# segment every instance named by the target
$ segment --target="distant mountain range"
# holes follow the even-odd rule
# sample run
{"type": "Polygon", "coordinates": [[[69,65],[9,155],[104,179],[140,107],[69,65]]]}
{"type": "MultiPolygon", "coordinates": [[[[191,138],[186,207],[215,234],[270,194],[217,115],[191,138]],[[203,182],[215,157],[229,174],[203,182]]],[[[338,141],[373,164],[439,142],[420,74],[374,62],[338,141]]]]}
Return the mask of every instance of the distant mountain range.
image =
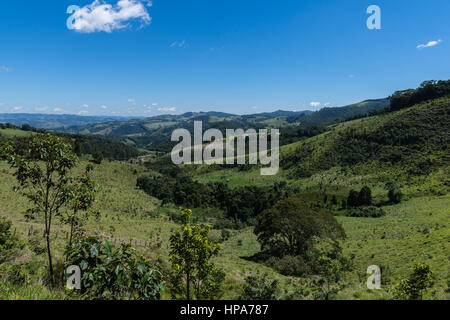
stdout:
{"type": "Polygon", "coordinates": [[[294,130],[298,128],[322,127],[352,118],[370,114],[390,106],[389,99],[374,99],[342,107],[324,108],[318,111],[298,111],[300,112],[278,110],[278,111],[246,115],[238,115],[216,111],[206,112],[190,112],[179,115],[163,115],[146,118],[115,117],[99,116],[56,115],[36,114],[0,114],[0,122],[9,123],[20,126],[26,123],[34,127],[76,134],[108,136],[118,138],[127,143],[143,150],[166,151],[173,147],[170,138],[172,131],[176,128],[184,128],[192,131],[194,122],[199,120],[203,121],[203,129],[216,128],[220,130],[241,128],[246,129],[277,128],[287,130],[294,130]]]}
{"type": "Polygon", "coordinates": [[[26,124],[36,128],[47,129],[65,128],[66,127],[77,126],[114,121],[125,121],[138,118],[140,117],[129,117],[107,116],[84,116],[64,114],[63,115],[45,114],[6,113],[4,114],[0,114],[0,123],[10,123],[19,126],[26,124]]]}
{"type": "Polygon", "coordinates": [[[347,106],[335,108],[325,108],[317,112],[307,111],[296,112],[279,110],[273,112],[245,115],[238,115],[221,112],[190,112],[179,115],[165,115],[125,121],[114,121],[61,128],[59,130],[71,133],[103,135],[123,138],[124,142],[134,145],[139,148],[158,151],[167,151],[173,146],[169,139],[174,128],[184,128],[192,131],[194,121],[201,120],[203,124],[203,129],[216,128],[220,130],[242,128],[276,128],[283,129],[301,127],[325,126],[351,118],[369,114],[390,106],[389,99],[377,99],[369,100],[347,106]]]}

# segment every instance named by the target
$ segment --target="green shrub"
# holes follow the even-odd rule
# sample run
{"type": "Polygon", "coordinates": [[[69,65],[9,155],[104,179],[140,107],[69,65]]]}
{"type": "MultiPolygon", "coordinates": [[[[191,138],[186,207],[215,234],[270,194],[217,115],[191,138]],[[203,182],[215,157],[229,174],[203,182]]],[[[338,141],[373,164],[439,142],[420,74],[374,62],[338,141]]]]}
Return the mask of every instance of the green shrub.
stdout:
{"type": "Polygon", "coordinates": [[[352,189],[349,193],[347,200],[347,207],[358,207],[359,205],[359,201],[358,196],[359,198],[359,194],[357,191],[353,190],[352,189]]]}
{"type": "Polygon", "coordinates": [[[269,258],[266,262],[267,265],[273,268],[283,275],[288,276],[292,276],[301,277],[312,273],[312,269],[302,256],[296,256],[288,255],[281,258],[273,257],[269,258]]]}
{"type": "Polygon", "coordinates": [[[6,275],[5,280],[9,282],[14,285],[21,285],[26,283],[28,279],[27,275],[23,267],[23,264],[13,264],[7,269],[5,273],[6,275]]]}
{"type": "Polygon", "coordinates": [[[222,284],[225,279],[225,273],[214,264],[210,259],[217,256],[221,247],[219,243],[209,238],[210,226],[189,223],[192,215],[192,210],[183,208],[180,208],[180,215],[183,221],[180,229],[172,232],[170,239],[170,255],[171,269],[169,273],[169,287],[172,298],[189,300],[218,299],[223,295],[222,284]]]}
{"type": "Polygon", "coordinates": [[[222,229],[221,232],[221,239],[222,241],[226,241],[230,238],[231,234],[229,230],[225,229],[222,229]]]}
{"type": "Polygon", "coordinates": [[[246,278],[245,283],[242,287],[240,297],[239,295],[238,300],[276,300],[278,296],[279,289],[277,280],[270,281],[267,274],[262,275],[256,274],[252,274],[246,278]]]}
{"type": "Polygon", "coordinates": [[[370,206],[372,203],[372,193],[370,188],[366,186],[364,186],[360,191],[358,195],[358,205],[361,206],[370,206]]]}
{"type": "Polygon", "coordinates": [[[49,287],[58,288],[63,289],[65,284],[66,277],[65,276],[66,271],[66,267],[65,263],[61,260],[60,259],[56,259],[53,263],[54,276],[51,275],[48,269],[48,265],[44,270],[42,276],[41,276],[43,284],[49,287]]]}
{"type": "Polygon", "coordinates": [[[403,300],[423,300],[423,295],[427,289],[432,287],[434,283],[433,274],[431,267],[427,264],[420,263],[416,262],[413,267],[412,273],[406,278],[400,281],[392,290],[393,295],[394,299],[403,300]]]}
{"type": "Polygon", "coordinates": [[[66,251],[67,259],[66,268],[71,265],[75,265],[80,267],[82,274],[82,288],[79,294],[82,298],[91,299],[114,300],[156,300],[160,299],[160,292],[162,288],[161,274],[152,268],[152,266],[129,245],[123,243],[120,247],[114,248],[110,241],[106,240],[102,242],[96,237],[90,237],[74,244],[66,251]]]}
{"type": "Polygon", "coordinates": [[[319,277],[314,279],[313,282],[314,294],[313,292],[314,299],[322,299],[327,300],[340,291],[346,284],[344,280],[344,273],[352,269],[352,261],[343,254],[342,248],[337,241],[335,241],[328,239],[317,239],[314,247],[310,252],[309,258],[311,259],[310,266],[314,269],[314,273],[319,275],[319,277]]]}
{"type": "Polygon", "coordinates": [[[44,241],[42,237],[40,236],[33,236],[28,238],[28,246],[32,252],[38,255],[44,254],[46,251],[46,249],[44,241]]]}
{"type": "Polygon", "coordinates": [[[388,192],[388,194],[389,202],[392,203],[396,204],[400,203],[403,196],[401,190],[397,189],[390,189],[388,192]]]}
{"type": "Polygon", "coordinates": [[[8,221],[3,218],[0,218],[0,264],[5,262],[14,256],[16,250],[20,248],[20,244],[17,238],[11,234],[11,230],[12,222],[8,221]]]}
{"type": "Polygon", "coordinates": [[[40,262],[35,261],[33,262],[25,262],[17,263],[5,266],[2,270],[1,275],[2,273],[2,280],[6,281],[11,284],[16,285],[25,285],[30,283],[33,278],[37,278],[42,267],[40,262]]]}
{"type": "Polygon", "coordinates": [[[236,226],[233,220],[224,218],[220,218],[219,220],[218,218],[213,226],[214,229],[234,229],[236,226]]]}
{"type": "Polygon", "coordinates": [[[97,164],[101,164],[104,158],[103,154],[100,152],[95,152],[92,154],[93,162],[97,164]]]}

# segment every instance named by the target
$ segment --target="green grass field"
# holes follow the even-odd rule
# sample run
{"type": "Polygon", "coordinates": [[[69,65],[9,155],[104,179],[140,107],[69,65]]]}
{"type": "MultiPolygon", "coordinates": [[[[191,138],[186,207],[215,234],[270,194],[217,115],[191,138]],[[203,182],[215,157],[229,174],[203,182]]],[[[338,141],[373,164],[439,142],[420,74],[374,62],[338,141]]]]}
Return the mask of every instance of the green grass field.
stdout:
{"type": "MultiPolygon", "coordinates": [[[[338,294],[337,299],[359,299],[390,298],[387,288],[408,273],[413,260],[430,263],[436,276],[436,283],[432,290],[432,298],[450,299],[448,291],[450,238],[450,196],[448,191],[449,171],[444,169],[419,181],[405,186],[406,200],[397,205],[385,207],[387,215],[381,218],[354,218],[338,216],[347,234],[347,238],[343,243],[345,253],[354,256],[354,270],[346,276],[348,286],[338,294]],[[381,266],[386,272],[382,290],[370,291],[365,286],[367,267],[373,264],[381,266]],[[441,186],[440,192],[446,195],[433,195],[436,186],[441,186]]],[[[105,161],[95,169],[94,179],[101,186],[95,208],[101,212],[100,219],[90,218],[86,229],[89,234],[107,237],[117,244],[121,242],[130,243],[146,256],[167,261],[170,232],[178,226],[168,218],[167,212],[177,212],[175,207],[161,207],[160,201],[135,188],[137,177],[147,171],[144,167],[125,163],[105,161]]],[[[241,284],[250,272],[259,271],[279,280],[283,289],[290,292],[303,280],[284,276],[263,265],[246,259],[259,251],[259,245],[251,227],[243,230],[232,231],[229,239],[223,243],[223,248],[216,260],[218,264],[227,274],[224,298],[236,299],[241,284]]],[[[13,227],[23,242],[27,243],[30,226],[37,236],[42,235],[43,229],[40,220],[28,221],[23,217],[28,204],[23,197],[12,190],[15,180],[5,162],[0,162],[0,216],[13,220],[13,227]]],[[[324,191],[330,195],[335,194],[339,197],[344,196],[350,186],[361,185],[377,180],[371,175],[339,175],[339,170],[335,169],[311,177],[293,182],[303,187],[299,197],[307,197],[324,191]]],[[[64,297],[63,293],[46,290],[40,277],[35,277],[25,286],[2,284],[0,299],[55,299],[64,297]]],[[[243,173],[232,169],[197,176],[203,182],[227,179],[233,185],[263,184],[270,182],[261,178],[257,169],[243,173]]],[[[53,229],[53,255],[61,258],[66,242],[67,227],[56,222],[53,229]]],[[[46,261],[45,255],[35,256],[27,246],[17,261],[31,263],[39,260],[42,269],[39,274],[43,274],[46,261]]],[[[372,183],[375,199],[383,199],[384,193],[381,183],[372,183]]],[[[220,230],[211,231],[212,238],[220,238],[220,230]]],[[[278,179],[285,179],[281,173],[278,179]]]]}
{"type": "Polygon", "coordinates": [[[0,129],[0,136],[4,136],[8,138],[17,137],[28,137],[34,134],[36,134],[30,131],[25,131],[18,129],[0,129]]]}

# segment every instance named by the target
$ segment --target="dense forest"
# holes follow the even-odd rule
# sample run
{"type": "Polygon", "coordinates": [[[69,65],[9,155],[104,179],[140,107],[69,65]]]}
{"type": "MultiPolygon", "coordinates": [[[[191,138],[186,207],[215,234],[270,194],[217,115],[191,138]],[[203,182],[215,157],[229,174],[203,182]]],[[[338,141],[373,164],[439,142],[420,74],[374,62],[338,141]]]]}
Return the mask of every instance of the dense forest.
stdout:
{"type": "Polygon", "coordinates": [[[280,200],[289,196],[290,191],[285,183],[277,183],[271,186],[258,187],[256,186],[248,186],[232,189],[224,183],[212,183],[204,184],[194,181],[189,176],[178,175],[174,177],[161,175],[159,176],[145,176],[137,178],[137,187],[143,190],[150,195],[163,201],[163,203],[171,203],[182,206],[192,208],[209,208],[214,207],[223,210],[227,219],[229,219],[229,226],[234,227],[242,227],[253,223],[258,215],[263,211],[269,208],[280,200]]]}

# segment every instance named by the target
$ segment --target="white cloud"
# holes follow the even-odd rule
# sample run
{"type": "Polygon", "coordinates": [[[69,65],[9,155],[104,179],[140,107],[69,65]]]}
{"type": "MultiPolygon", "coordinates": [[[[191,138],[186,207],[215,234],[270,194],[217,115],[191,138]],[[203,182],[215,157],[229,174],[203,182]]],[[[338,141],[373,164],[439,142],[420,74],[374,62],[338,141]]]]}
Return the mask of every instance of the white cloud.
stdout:
{"type": "Polygon", "coordinates": [[[54,108],[53,111],[56,112],[63,112],[63,109],[59,108],[54,108]]]}
{"type": "Polygon", "coordinates": [[[152,103],[152,106],[158,106],[160,104],[158,103],[152,103]]]}
{"type": "Polygon", "coordinates": [[[128,102],[133,104],[134,106],[136,104],[136,100],[134,98],[130,98],[129,97],[128,102]]]}
{"type": "Polygon", "coordinates": [[[13,71],[13,69],[5,66],[0,66],[0,72],[5,72],[7,73],[13,71]]]}
{"type": "Polygon", "coordinates": [[[78,112],[78,115],[83,115],[88,114],[88,111],[84,110],[82,110],[78,112]]]}
{"type": "Polygon", "coordinates": [[[19,111],[23,110],[23,107],[21,106],[17,106],[13,108],[13,111],[19,111]]]}
{"type": "Polygon", "coordinates": [[[327,102],[325,103],[324,104],[325,107],[330,106],[330,102],[327,102]]]}
{"type": "Polygon", "coordinates": [[[158,111],[163,112],[175,112],[176,110],[176,108],[174,107],[165,107],[161,108],[158,108],[158,111]]]}
{"type": "Polygon", "coordinates": [[[183,40],[179,42],[177,41],[172,42],[170,46],[172,48],[177,47],[181,48],[185,48],[186,46],[186,40],[183,40]]]}
{"type": "Polygon", "coordinates": [[[150,7],[152,5],[151,1],[143,0],[120,0],[114,5],[109,4],[102,0],[96,0],[93,2],[85,6],[74,12],[70,18],[71,22],[70,29],[83,33],[104,32],[110,33],[115,30],[125,28],[129,26],[129,21],[134,20],[140,21],[142,25],[147,25],[151,23],[151,18],[147,10],[146,6],[150,7]]]}
{"type": "Polygon", "coordinates": [[[83,104],[82,107],[87,108],[90,106],[86,104],[83,104]]]}
{"type": "Polygon", "coordinates": [[[321,103],[319,102],[310,102],[310,106],[313,107],[320,107],[321,105],[321,103]]]}
{"type": "Polygon", "coordinates": [[[443,42],[440,38],[439,40],[431,41],[426,44],[421,44],[417,46],[417,49],[421,49],[429,47],[432,47],[437,45],[442,42],[443,42]]]}
{"type": "Polygon", "coordinates": [[[33,108],[36,110],[34,111],[41,112],[48,110],[48,107],[44,107],[46,106],[42,107],[37,107],[33,108]]]}
{"type": "Polygon", "coordinates": [[[100,108],[105,110],[106,108],[107,110],[107,106],[103,105],[101,106],[100,107],[100,108]]]}

